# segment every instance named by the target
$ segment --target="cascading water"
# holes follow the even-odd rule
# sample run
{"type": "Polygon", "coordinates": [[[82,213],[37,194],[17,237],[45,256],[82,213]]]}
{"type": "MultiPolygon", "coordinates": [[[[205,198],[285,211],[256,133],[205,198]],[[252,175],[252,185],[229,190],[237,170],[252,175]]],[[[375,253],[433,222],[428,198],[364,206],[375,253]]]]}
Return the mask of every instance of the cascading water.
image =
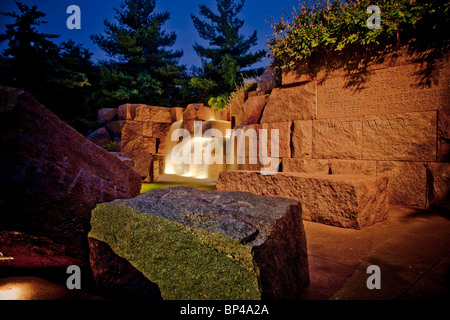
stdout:
{"type": "MultiPolygon", "coordinates": [[[[225,160],[220,164],[215,163],[211,164],[208,163],[209,152],[204,151],[216,144],[218,138],[213,136],[209,137],[193,135],[195,134],[190,131],[190,139],[182,138],[182,141],[172,141],[171,139],[174,132],[178,129],[183,129],[183,121],[181,120],[172,124],[167,136],[167,142],[165,154],[165,166],[164,173],[167,175],[172,175],[196,179],[216,179],[221,171],[225,169],[225,160]],[[176,147],[179,149],[186,148],[190,150],[190,154],[191,160],[189,164],[183,163],[176,163],[172,157],[172,150],[176,147]],[[196,153],[195,149],[201,147],[201,154],[203,158],[201,162],[196,164],[194,157],[196,153]]],[[[208,129],[212,129],[219,130],[225,140],[226,129],[231,129],[231,122],[227,121],[210,119],[212,120],[202,122],[201,129],[202,133],[208,129]]]]}

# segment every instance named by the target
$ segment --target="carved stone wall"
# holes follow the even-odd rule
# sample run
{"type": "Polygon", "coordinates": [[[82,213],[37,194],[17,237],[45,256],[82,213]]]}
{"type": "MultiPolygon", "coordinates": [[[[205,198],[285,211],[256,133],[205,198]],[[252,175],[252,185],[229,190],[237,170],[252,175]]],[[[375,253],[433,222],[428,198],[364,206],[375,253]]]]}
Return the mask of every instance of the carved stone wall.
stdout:
{"type": "MultiPolygon", "coordinates": [[[[428,69],[429,65],[420,62],[400,51],[396,59],[389,57],[382,63],[370,65],[363,73],[349,72],[343,69],[320,71],[313,77],[294,70],[284,72],[281,87],[272,91],[262,112],[259,125],[266,127],[271,123],[285,123],[291,134],[283,133],[282,144],[290,146],[290,152],[283,151],[280,171],[332,174],[365,174],[389,177],[389,200],[391,204],[425,207],[434,206],[449,208],[450,189],[446,183],[450,176],[450,116],[450,68],[448,55],[439,61],[434,61],[433,69],[428,69]]],[[[249,123],[237,123],[247,129],[249,123]]],[[[236,114],[237,119],[245,119],[236,114]]],[[[240,165],[240,169],[250,169],[240,165]]]]}

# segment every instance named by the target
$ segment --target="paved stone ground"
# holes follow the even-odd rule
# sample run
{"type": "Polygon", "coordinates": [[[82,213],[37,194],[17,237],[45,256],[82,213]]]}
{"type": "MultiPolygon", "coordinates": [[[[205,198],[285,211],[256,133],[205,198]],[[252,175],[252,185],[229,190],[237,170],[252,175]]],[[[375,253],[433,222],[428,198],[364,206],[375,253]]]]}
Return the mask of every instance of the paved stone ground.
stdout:
{"type": "MultiPolygon", "coordinates": [[[[307,239],[311,282],[300,298],[307,300],[450,300],[450,219],[438,213],[416,208],[390,207],[388,219],[382,222],[360,230],[348,229],[324,225],[317,223],[304,221],[307,239]],[[369,276],[366,272],[368,265],[378,265],[381,270],[381,290],[367,290],[366,281],[369,276]]],[[[24,259],[20,265],[21,255],[17,253],[15,262],[19,264],[19,268],[0,275],[0,291],[6,294],[20,293],[20,296],[2,298],[35,299],[98,299],[98,296],[81,293],[67,292],[63,281],[67,275],[64,268],[44,268],[47,272],[37,272],[38,268],[24,259]],[[17,291],[6,291],[13,283],[28,287],[17,291]],[[48,278],[50,282],[41,278],[48,278]],[[58,275],[58,279],[53,279],[58,275]]]]}
{"type": "Polygon", "coordinates": [[[390,207],[387,220],[361,230],[354,230],[335,227],[304,221],[307,238],[311,281],[310,286],[303,292],[302,299],[309,300],[412,300],[416,299],[425,300],[448,299],[450,295],[450,219],[441,213],[416,208],[390,207]],[[366,283],[369,276],[366,272],[369,265],[378,265],[381,271],[381,289],[368,290],[366,283]]]}

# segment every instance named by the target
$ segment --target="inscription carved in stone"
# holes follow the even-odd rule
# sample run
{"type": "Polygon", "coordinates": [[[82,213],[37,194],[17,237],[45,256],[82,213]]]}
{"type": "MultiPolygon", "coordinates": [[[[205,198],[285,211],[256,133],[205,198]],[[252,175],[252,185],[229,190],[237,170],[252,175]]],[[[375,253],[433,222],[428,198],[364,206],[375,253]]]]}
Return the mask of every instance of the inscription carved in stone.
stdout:
{"type": "Polygon", "coordinates": [[[326,79],[323,83],[318,85],[317,117],[320,119],[364,115],[369,115],[418,111],[450,109],[450,70],[446,69],[436,70],[431,87],[419,85],[421,77],[417,72],[417,65],[412,64],[402,66],[376,70],[370,72],[367,83],[362,83],[363,89],[357,90],[350,88],[345,88],[348,82],[347,77],[338,77],[326,79]]]}

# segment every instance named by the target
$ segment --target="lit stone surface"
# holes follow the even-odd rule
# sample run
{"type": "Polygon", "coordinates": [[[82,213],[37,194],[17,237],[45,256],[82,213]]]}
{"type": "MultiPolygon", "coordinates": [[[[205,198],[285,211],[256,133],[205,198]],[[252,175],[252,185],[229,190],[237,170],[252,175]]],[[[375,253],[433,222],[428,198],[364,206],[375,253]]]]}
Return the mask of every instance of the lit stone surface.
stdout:
{"type": "Polygon", "coordinates": [[[341,227],[360,229],[381,221],[387,217],[388,202],[387,185],[388,179],[384,177],[316,174],[298,173],[278,173],[274,175],[263,175],[255,171],[222,171],[216,184],[218,191],[247,191],[252,193],[298,200],[302,204],[303,214],[303,219],[341,227]]]}
{"type": "Polygon", "coordinates": [[[377,176],[385,176],[389,178],[388,191],[390,204],[425,207],[426,205],[426,197],[427,189],[426,184],[427,178],[426,167],[426,163],[422,162],[385,161],[377,161],[377,176]]]}
{"type": "Polygon", "coordinates": [[[0,87],[0,140],[3,148],[0,154],[0,212],[2,229],[27,232],[33,235],[44,236],[55,242],[64,244],[71,248],[72,253],[85,254],[87,250],[86,238],[89,228],[90,213],[97,203],[113,200],[117,198],[130,198],[138,195],[141,187],[141,177],[117,158],[88,140],[39,103],[35,98],[23,91],[15,89],[0,87]]]}
{"type": "Polygon", "coordinates": [[[309,120],[315,118],[316,108],[316,85],[313,81],[296,87],[282,88],[277,88],[273,89],[263,113],[260,123],[282,122],[300,120],[309,120]]]}
{"type": "Polygon", "coordinates": [[[450,69],[444,67],[435,74],[431,86],[420,85],[421,77],[418,73],[420,64],[410,64],[401,66],[386,68],[370,71],[366,82],[362,84],[363,88],[359,90],[348,86],[348,77],[342,76],[329,78],[317,86],[317,113],[319,119],[337,117],[344,117],[362,115],[376,115],[392,113],[401,113],[415,111],[423,111],[445,109],[449,109],[450,92],[448,88],[450,77],[450,69]]]}
{"type": "MultiPolygon", "coordinates": [[[[163,299],[215,300],[220,299],[238,300],[253,299],[295,299],[309,282],[306,240],[303,227],[301,207],[297,201],[287,199],[266,197],[243,192],[213,192],[184,187],[155,189],[128,201],[116,201],[100,205],[92,212],[89,240],[91,247],[91,265],[97,283],[104,283],[105,277],[109,289],[121,290],[126,284],[120,276],[113,280],[107,275],[117,268],[112,259],[103,259],[111,254],[99,247],[99,242],[105,244],[118,256],[127,261],[150,281],[158,286],[163,299]]],[[[129,272],[123,272],[126,278],[129,272]]]]}
{"type": "Polygon", "coordinates": [[[429,111],[427,112],[417,112],[371,116],[365,116],[363,120],[362,154],[362,158],[368,160],[400,160],[423,161],[435,161],[437,144],[436,138],[437,126],[437,111],[429,111]]]}

